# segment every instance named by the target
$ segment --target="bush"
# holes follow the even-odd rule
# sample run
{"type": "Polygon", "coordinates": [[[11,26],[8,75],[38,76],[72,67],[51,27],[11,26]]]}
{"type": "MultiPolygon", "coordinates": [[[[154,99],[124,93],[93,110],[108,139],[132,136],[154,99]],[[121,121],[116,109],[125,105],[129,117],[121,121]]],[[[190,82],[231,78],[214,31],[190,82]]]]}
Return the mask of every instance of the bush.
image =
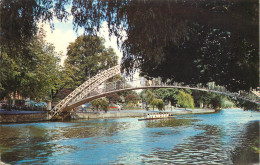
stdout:
{"type": "Polygon", "coordinates": [[[187,93],[186,93],[182,90],[180,90],[178,96],[178,100],[177,104],[178,104],[186,109],[186,108],[190,108],[194,109],[194,101],[191,95],[187,93]]]}
{"type": "Polygon", "coordinates": [[[108,109],[109,104],[106,100],[102,99],[96,99],[92,101],[91,100],[91,104],[92,106],[97,108],[98,111],[100,107],[102,109],[106,112],[108,111],[108,109]]]}
{"type": "Polygon", "coordinates": [[[130,108],[134,107],[135,104],[131,102],[130,101],[127,105],[127,107],[131,107],[130,108]]]}
{"type": "Polygon", "coordinates": [[[162,99],[158,99],[157,102],[158,111],[159,110],[162,111],[160,110],[165,110],[165,104],[162,99]]]}

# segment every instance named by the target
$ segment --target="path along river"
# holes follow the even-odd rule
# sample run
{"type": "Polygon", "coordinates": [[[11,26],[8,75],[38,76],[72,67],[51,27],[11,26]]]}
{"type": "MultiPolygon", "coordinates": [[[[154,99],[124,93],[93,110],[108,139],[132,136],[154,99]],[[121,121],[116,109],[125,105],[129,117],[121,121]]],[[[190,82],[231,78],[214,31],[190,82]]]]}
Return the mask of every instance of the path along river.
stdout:
{"type": "Polygon", "coordinates": [[[212,114],[182,115],[175,119],[163,119],[151,121],[140,121],[136,118],[104,119],[94,120],[85,120],[66,122],[48,122],[36,123],[14,124],[4,124],[0,125],[0,160],[5,163],[10,164],[161,164],[165,163],[180,164],[259,164],[259,154],[254,150],[252,146],[258,146],[259,142],[259,127],[260,113],[254,112],[244,111],[237,109],[230,109],[212,114]]]}

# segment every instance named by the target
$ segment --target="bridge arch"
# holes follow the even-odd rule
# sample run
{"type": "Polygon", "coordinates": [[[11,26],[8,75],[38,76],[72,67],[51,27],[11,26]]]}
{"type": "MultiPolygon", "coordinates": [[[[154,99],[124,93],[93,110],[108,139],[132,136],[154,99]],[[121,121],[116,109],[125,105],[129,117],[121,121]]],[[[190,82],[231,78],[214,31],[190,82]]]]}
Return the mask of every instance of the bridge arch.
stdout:
{"type": "Polygon", "coordinates": [[[103,97],[109,94],[125,91],[141,89],[154,88],[175,88],[188,89],[208,92],[217,93],[237,98],[258,104],[260,105],[259,97],[255,98],[248,98],[243,95],[239,93],[232,93],[226,90],[225,88],[217,86],[218,87],[204,87],[199,85],[195,86],[184,86],[179,83],[167,84],[163,83],[160,79],[154,79],[152,82],[151,80],[139,79],[132,81],[125,81],[120,80],[115,82],[105,83],[106,80],[120,73],[120,65],[113,67],[98,74],[84,83],[76,89],[58,104],[52,109],[48,119],[54,119],[64,112],[67,113],[71,111],[74,108],[85,103],[97,98],[103,97]]]}
{"type": "Polygon", "coordinates": [[[151,86],[133,87],[128,88],[113,90],[105,92],[99,93],[94,94],[80,100],[78,100],[78,102],[73,103],[67,106],[64,110],[64,111],[68,111],[76,107],[89,102],[95,99],[107,96],[107,95],[120,92],[134,90],[142,89],[157,88],[172,88],[187,89],[196,90],[200,91],[216,93],[232,97],[234,97],[249,101],[249,102],[253,102],[257,104],[260,104],[260,103],[254,100],[254,101],[234,94],[217,91],[204,88],[195,88],[183,86],[179,86],[168,85],[164,86],[151,86]]]}

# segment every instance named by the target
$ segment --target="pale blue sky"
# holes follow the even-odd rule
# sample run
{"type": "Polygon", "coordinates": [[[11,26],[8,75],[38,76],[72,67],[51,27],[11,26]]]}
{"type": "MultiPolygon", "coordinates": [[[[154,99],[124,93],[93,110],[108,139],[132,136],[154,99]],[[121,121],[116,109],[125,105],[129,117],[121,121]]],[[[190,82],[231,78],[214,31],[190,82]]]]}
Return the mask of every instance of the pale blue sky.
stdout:
{"type": "MultiPolygon", "coordinates": [[[[61,22],[56,19],[54,19],[54,30],[52,31],[49,26],[48,24],[43,24],[44,28],[46,31],[46,38],[47,42],[54,44],[56,51],[58,52],[62,51],[61,63],[62,65],[66,57],[67,50],[67,46],[68,46],[70,42],[74,42],[77,37],[78,36],[82,34],[83,34],[83,29],[78,29],[78,32],[73,31],[72,16],[70,16],[67,22],[61,22]]],[[[119,58],[119,63],[122,57],[122,52],[120,52],[117,46],[116,40],[116,36],[112,36],[109,41],[109,38],[106,23],[102,24],[105,25],[101,29],[99,34],[97,34],[105,39],[105,45],[108,49],[108,47],[112,47],[116,53],[119,58]]]]}

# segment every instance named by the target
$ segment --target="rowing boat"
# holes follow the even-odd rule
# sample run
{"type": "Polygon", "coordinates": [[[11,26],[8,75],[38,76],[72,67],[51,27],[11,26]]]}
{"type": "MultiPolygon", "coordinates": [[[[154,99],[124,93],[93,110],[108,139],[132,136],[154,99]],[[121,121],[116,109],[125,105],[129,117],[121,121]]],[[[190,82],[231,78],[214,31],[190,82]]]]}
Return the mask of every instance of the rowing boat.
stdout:
{"type": "Polygon", "coordinates": [[[146,118],[138,119],[138,121],[148,120],[152,120],[163,119],[175,118],[177,116],[167,116],[169,117],[165,117],[151,118],[146,118]]]}

